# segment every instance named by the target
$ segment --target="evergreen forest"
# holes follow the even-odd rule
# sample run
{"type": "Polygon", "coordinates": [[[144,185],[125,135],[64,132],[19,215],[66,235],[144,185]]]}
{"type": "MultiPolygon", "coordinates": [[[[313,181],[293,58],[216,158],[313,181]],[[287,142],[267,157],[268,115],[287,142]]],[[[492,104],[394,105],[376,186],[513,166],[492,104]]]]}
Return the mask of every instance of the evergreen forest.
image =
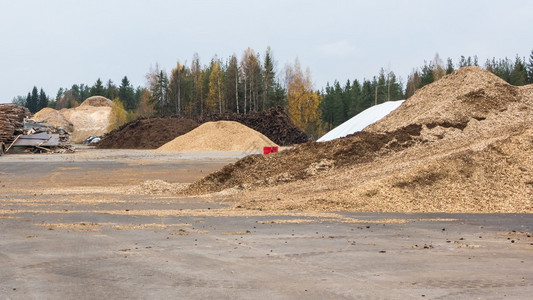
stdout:
{"type": "MultiPolygon", "coordinates": [[[[172,116],[193,117],[205,114],[230,112],[242,114],[268,109],[275,106],[283,106],[293,122],[312,138],[316,138],[371,106],[385,102],[409,98],[417,90],[462,67],[469,66],[478,66],[490,71],[509,83],[515,85],[524,85],[533,83],[533,50],[526,59],[517,55],[514,59],[504,58],[493,58],[479,63],[477,56],[461,56],[455,63],[450,57],[443,61],[437,53],[431,61],[425,61],[422,66],[414,68],[405,81],[391,70],[381,69],[371,78],[348,80],[342,83],[335,79],[320,90],[313,86],[310,69],[302,69],[298,59],[278,71],[270,46],[262,54],[250,48],[246,49],[239,58],[235,55],[222,59],[215,56],[207,63],[202,63],[198,54],[194,54],[190,63],[177,62],[175,67],[168,72],[162,69],[157,64],[146,73],[146,85],[134,87],[125,75],[118,86],[109,78],[105,83],[99,78],[92,85],[84,83],[76,84],[66,88],[60,88],[53,97],[35,86],[25,95],[13,98],[12,102],[27,107],[32,114],[46,107],[57,109],[76,107],[91,96],[102,96],[118,101],[128,112],[128,119],[153,116],[172,116]]],[[[354,77],[358,76],[354,70],[354,77]]]]}

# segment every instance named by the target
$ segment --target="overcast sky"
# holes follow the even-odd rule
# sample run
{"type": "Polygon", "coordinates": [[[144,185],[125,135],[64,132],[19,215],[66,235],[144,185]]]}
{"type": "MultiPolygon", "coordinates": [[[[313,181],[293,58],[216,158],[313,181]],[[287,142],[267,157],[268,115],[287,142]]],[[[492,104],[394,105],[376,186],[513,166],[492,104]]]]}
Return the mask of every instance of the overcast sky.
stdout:
{"type": "Polygon", "coordinates": [[[481,62],[493,57],[514,59],[516,54],[527,58],[533,49],[533,1],[519,0],[440,0],[387,1],[263,0],[204,1],[112,0],[71,1],[63,0],[0,0],[0,102],[10,102],[16,95],[26,95],[35,85],[54,98],[59,87],[70,87],[76,83],[94,84],[98,77],[105,83],[109,78],[118,85],[126,75],[134,86],[145,85],[145,75],[155,63],[168,72],[175,66],[177,61],[190,63],[193,53],[198,52],[202,64],[207,64],[215,54],[223,60],[235,53],[239,59],[248,46],[263,55],[267,46],[271,47],[278,71],[298,57],[302,68],[309,68],[317,90],[336,79],[343,83],[347,80],[370,78],[378,73],[381,67],[392,70],[405,81],[412,68],[431,60],[437,52],[443,60],[450,56],[456,63],[460,56],[478,55],[481,62]]]}

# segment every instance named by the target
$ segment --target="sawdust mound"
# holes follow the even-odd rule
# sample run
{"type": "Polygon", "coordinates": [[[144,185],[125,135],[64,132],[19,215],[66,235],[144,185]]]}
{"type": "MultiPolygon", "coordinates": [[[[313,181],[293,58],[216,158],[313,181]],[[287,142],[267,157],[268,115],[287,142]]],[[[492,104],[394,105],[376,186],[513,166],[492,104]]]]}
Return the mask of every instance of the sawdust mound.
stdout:
{"type": "Polygon", "coordinates": [[[114,105],[113,104],[112,100],[102,96],[93,96],[88,98],[79,105],[81,106],[85,106],[102,107],[111,107],[114,105]]]}
{"type": "Polygon", "coordinates": [[[46,107],[48,108],[44,108],[32,116],[32,119],[38,122],[45,122],[54,126],[59,127],[66,131],[71,133],[74,129],[73,124],[66,119],[60,112],[54,109],[46,107]]]}
{"type": "Polygon", "coordinates": [[[61,127],[71,134],[71,141],[78,144],[90,136],[101,136],[108,132],[112,107],[112,101],[102,96],[95,96],[87,99],[78,107],[69,109],[62,109],[58,111],[49,108],[45,108],[35,114],[32,118],[39,122],[44,122],[61,127]]]}
{"type": "Polygon", "coordinates": [[[520,100],[520,95],[518,87],[512,86],[490,72],[476,67],[466,67],[456,71],[452,76],[446,76],[432,84],[426,86],[419,90],[399,107],[380,121],[369,126],[364,130],[371,131],[391,131],[410,124],[464,124],[472,119],[483,120],[490,114],[505,110],[511,104],[520,100]]]}
{"type": "Polygon", "coordinates": [[[74,143],[78,143],[90,136],[101,136],[108,132],[110,124],[111,107],[103,106],[96,107],[86,105],[88,106],[80,106],[73,109],[63,109],[59,111],[69,122],[73,124],[73,130],[71,139],[74,143]]]}
{"type": "Polygon", "coordinates": [[[97,148],[106,149],[156,149],[175,138],[184,134],[196,128],[200,125],[194,120],[182,118],[140,118],[127,123],[105,135],[97,146],[97,148]]]}
{"type": "Polygon", "coordinates": [[[282,145],[290,145],[304,143],[309,140],[306,134],[300,129],[294,125],[282,107],[278,106],[262,111],[253,111],[246,114],[227,113],[219,114],[208,114],[197,118],[197,122],[201,123],[217,121],[235,121],[244,125],[261,133],[277,144],[282,145]]]}
{"type": "Polygon", "coordinates": [[[333,210],[407,212],[533,212],[533,128],[533,86],[515,87],[507,84],[491,73],[475,67],[461,69],[418,91],[393,113],[361,132],[341,139],[323,143],[310,143],[299,145],[290,150],[266,156],[248,156],[192,184],[186,192],[192,194],[210,193],[237,187],[243,192],[235,196],[239,208],[282,210],[333,210]]]}
{"type": "Polygon", "coordinates": [[[216,122],[208,122],[201,125],[188,133],[178,137],[155,150],[161,152],[187,152],[210,151],[251,151],[260,150],[265,146],[278,146],[262,134],[237,122],[231,121],[220,121],[216,122]]]}

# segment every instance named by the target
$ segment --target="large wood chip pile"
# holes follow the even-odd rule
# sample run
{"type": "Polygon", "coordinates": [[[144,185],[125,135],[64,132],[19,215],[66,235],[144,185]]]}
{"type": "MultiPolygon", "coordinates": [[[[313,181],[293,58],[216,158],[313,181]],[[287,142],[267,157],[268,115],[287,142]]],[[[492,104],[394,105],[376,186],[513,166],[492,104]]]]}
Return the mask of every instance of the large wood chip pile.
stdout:
{"type": "Polygon", "coordinates": [[[112,111],[113,102],[105,97],[99,96],[88,97],[79,107],[67,109],[65,108],[58,111],[50,108],[44,108],[33,116],[34,121],[45,122],[59,127],[72,134],[71,139],[73,143],[80,143],[90,136],[100,136],[108,133],[111,122],[110,118],[112,111]]]}
{"type": "Polygon", "coordinates": [[[191,194],[204,194],[227,190],[240,191],[232,194],[238,208],[270,210],[333,210],[399,212],[533,213],[533,114],[533,85],[518,87],[509,85],[493,74],[477,67],[467,67],[459,70],[419,90],[395,111],[363,131],[344,138],[323,143],[307,143],[273,155],[263,156],[248,156],[190,185],[185,192],[191,194]]]}

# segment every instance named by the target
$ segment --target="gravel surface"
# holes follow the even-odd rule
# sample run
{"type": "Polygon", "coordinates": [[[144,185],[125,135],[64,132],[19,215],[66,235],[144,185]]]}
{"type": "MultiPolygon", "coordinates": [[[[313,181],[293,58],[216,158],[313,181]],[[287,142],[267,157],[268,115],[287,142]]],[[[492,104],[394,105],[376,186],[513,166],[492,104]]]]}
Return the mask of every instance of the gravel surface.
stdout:
{"type": "Polygon", "coordinates": [[[212,198],[183,197],[157,193],[135,194],[128,191],[145,182],[160,180],[175,184],[191,182],[237,159],[237,154],[208,153],[183,155],[135,151],[84,149],[72,155],[4,155],[0,159],[0,294],[7,299],[62,299],[66,298],[145,299],[181,298],[194,299],[248,299],[253,298],[286,299],[527,299],[533,292],[532,232],[533,216],[529,214],[432,214],[344,213],[332,211],[273,211],[233,209],[232,204],[212,198]]]}

